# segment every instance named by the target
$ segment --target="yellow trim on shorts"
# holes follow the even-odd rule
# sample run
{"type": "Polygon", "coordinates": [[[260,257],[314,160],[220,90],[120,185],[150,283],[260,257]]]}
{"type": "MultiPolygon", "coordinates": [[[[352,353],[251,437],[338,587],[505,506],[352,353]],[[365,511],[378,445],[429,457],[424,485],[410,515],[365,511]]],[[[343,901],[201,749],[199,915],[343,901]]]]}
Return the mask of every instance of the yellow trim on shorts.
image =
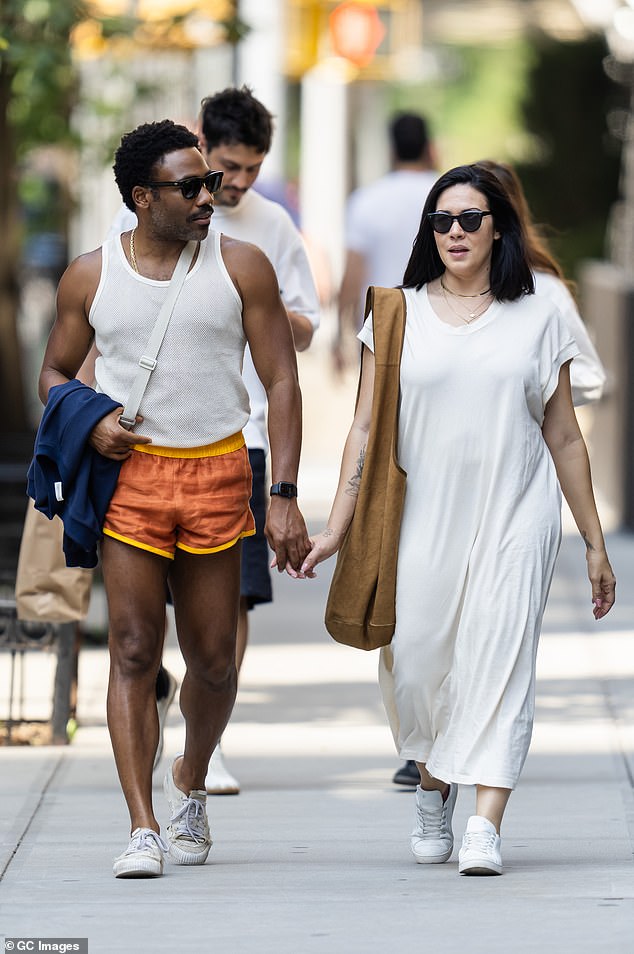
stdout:
{"type": "Polygon", "coordinates": [[[133,449],[140,452],[161,457],[186,459],[205,458],[219,456],[236,451],[245,445],[245,441],[242,431],[211,444],[190,448],[170,447],[148,444],[133,445],[133,449]]]}
{"type": "Polygon", "coordinates": [[[101,532],[119,541],[161,556],[174,560],[174,554],[151,546],[127,537],[105,528],[101,532]]]}
{"type": "MultiPolygon", "coordinates": [[[[217,547],[200,549],[190,547],[176,542],[176,548],[195,555],[203,555],[222,551],[235,545],[238,541],[244,537],[255,535],[256,529],[243,532],[230,541],[217,547]]],[[[103,534],[140,549],[174,560],[175,554],[159,549],[122,535],[108,529],[103,529],[103,534]]]]}
{"type": "Polygon", "coordinates": [[[244,537],[255,535],[256,531],[254,530],[241,532],[237,537],[230,541],[217,547],[200,549],[190,547],[181,543],[177,542],[175,547],[177,548],[194,555],[201,555],[213,553],[225,550],[230,548],[236,544],[236,543],[244,537]]]}

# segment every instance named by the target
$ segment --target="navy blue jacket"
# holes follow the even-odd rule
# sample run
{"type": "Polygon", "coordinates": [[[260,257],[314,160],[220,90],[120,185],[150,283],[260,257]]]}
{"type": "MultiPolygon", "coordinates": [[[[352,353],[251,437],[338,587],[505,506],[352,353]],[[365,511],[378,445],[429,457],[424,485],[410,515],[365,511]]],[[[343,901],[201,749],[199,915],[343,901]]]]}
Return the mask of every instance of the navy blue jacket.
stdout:
{"type": "Polygon", "coordinates": [[[63,547],[67,566],[93,567],[97,565],[97,543],[101,540],[104,518],[118,479],[121,463],[99,454],[89,443],[90,432],[102,418],[120,405],[104,394],[96,392],[76,379],[51,388],[36,438],[33,458],[27,476],[27,493],[34,499],[35,507],[49,518],[59,515],[64,523],[63,547]]]}

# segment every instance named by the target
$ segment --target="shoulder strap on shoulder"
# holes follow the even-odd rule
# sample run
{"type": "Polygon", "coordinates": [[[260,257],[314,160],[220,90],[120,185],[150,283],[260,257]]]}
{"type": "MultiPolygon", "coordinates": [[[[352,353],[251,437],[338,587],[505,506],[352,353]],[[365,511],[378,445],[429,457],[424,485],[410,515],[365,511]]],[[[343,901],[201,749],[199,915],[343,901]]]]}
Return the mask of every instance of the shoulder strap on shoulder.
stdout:
{"type": "Polygon", "coordinates": [[[367,293],[365,316],[372,310],[375,351],[375,360],[381,364],[396,364],[400,363],[405,324],[405,301],[402,289],[394,288],[385,288],[370,286],[367,293]]]}

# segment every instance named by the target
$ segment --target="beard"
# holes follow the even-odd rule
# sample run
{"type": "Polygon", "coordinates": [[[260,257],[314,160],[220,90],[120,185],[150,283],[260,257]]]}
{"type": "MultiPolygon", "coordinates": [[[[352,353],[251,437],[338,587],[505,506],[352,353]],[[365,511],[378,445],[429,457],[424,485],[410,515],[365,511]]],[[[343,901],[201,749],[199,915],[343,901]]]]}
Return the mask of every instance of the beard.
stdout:
{"type": "Polygon", "coordinates": [[[163,207],[159,209],[159,203],[151,205],[151,229],[156,238],[168,241],[197,241],[206,238],[210,227],[210,222],[195,221],[198,217],[210,211],[213,215],[213,207],[203,207],[198,209],[183,220],[175,221],[173,217],[168,215],[163,207]]]}

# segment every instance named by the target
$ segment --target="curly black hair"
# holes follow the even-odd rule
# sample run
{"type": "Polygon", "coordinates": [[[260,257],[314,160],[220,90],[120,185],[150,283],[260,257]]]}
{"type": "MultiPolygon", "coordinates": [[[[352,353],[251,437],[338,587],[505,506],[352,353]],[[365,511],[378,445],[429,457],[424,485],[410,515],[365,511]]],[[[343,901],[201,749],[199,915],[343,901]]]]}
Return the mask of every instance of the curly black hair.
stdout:
{"type": "Polygon", "coordinates": [[[201,101],[201,117],[202,131],[209,151],[221,144],[242,144],[267,154],[270,149],[273,131],[273,117],[263,104],[253,96],[251,89],[247,85],[240,88],[229,87],[201,101]]]}
{"type": "Polygon", "coordinates": [[[155,166],[160,163],[165,155],[174,151],[198,146],[198,137],[185,127],[167,119],[163,121],[143,124],[123,136],[116,152],[113,167],[115,178],[124,203],[131,211],[135,211],[135,205],[132,196],[132,191],[135,186],[145,184],[153,178],[155,166]]]}

